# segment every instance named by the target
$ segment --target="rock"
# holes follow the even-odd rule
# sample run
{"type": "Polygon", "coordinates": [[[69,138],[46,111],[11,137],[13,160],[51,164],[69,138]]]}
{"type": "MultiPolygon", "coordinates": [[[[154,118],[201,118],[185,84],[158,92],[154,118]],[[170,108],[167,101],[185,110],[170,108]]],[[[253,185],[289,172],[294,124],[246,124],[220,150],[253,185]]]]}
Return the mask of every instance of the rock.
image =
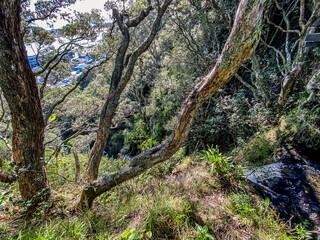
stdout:
{"type": "Polygon", "coordinates": [[[277,209],[281,218],[293,223],[301,223],[307,220],[314,226],[320,227],[320,167],[316,164],[300,154],[297,149],[290,147],[286,147],[277,153],[273,159],[278,162],[254,169],[246,173],[245,175],[249,183],[261,194],[263,198],[268,198],[277,209]]]}

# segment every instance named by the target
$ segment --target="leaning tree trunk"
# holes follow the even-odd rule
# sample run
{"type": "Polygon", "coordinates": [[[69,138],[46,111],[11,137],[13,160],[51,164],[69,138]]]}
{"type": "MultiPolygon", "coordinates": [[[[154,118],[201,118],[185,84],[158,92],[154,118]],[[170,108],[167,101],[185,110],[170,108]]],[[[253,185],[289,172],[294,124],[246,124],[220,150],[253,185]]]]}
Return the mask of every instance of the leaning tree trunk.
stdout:
{"type": "Polygon", "coordinates": [[[35,77],[29,65],[24,45],[20,27],[21,17],[20,19],[21,4],[20,0],[0,0],[0,86],[3,92],[11,112],[13,132],[12,145],[13,158],[19,173],[19,187],[22,198],[26,200],[33,200],[35,204],[40,201],[43,196],[39,193],[49,189],[44,163],[44,147],[43,143],[44,137],[44,123],[40,101],[35,77]]]}
{"type": "Polygon", "coordinates": [[[164,143],[157,146],[131,159],[130,163],[118,172],[91,182],[86,185],[83,190],[77,207],[80,209],[90,208],[95,198],[113,187],[138,175],[155,165],[168,159],[179,149],[186,138],[193,118],[198,108],[211,96],[234,76],[240,66],[251,56],[259,42],[261,31],[263,12],[266,2],[270,2],[270,0],[241,0],[237,12],[232,30],[221,54],[214,68],[202,80],[195,88],[185,101],[181,111],[179,121],[175,128],[173,135],[164,143]]]}

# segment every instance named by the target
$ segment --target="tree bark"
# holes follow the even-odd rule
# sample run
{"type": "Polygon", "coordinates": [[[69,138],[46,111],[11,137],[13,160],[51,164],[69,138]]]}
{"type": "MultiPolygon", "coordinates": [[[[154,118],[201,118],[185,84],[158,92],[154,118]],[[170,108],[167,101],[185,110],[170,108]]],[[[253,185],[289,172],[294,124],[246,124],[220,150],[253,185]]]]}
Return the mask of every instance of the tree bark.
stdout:
{"type": "Polygon", "coordinates": [[[121,44],[118,50],[115,62],[115,67],[112,74],[110,88],[107,100],[102,109],[100,116],[100,120],[95,143],[91,151],[88,162],[88,165],[84,174],[83,179],[88,182],[97,179],[99,171],[99,167],[101,160],[103,151],[106,146],[108,140],[110,128],[112,124],[112,120],[119,104],[120,97],[124,89],[130,80],[137,60],[150,46],[157,33],[163,16],[166,10],[172,1],[173,0],[165,0],[163,4],[159,9],[156,17],[152,25],[151,31],[148,37],[132,54],[130,53],[126,55],[130,41],[129,28],[132,27],[136,27],[148,14],[152,7],[150,5],[146,13],[141,15],[135,20],[124,23],[121,15],[117,10],[113,10],[113,15],[121,31],[123,36],[121,44]],[[126,65],[126,70],[124,74],[123,73],[125,69],[126,65]],[[129,64],[126,64],[127,60],[129,64]]]}
{"type": "Polygon", "coordinates": [[[83,190],[77,207],[83,210],[91,207],[95,198],[117,185],[134,177],[139,175],[155,165],[168,159],[179,149],[186,138],[193,118],[198,108],[211,96],[234,76],[238,69],[251,55],[257,46],[260,39],[261,31],[261,23],[266,2],[270,2],[270,0],[242,0],[239,4],[232,30],[222,52],[213,69],[202,80],[191,93],[185,101],[181,111],[179,121],[175,128],[173,135],[164,143],[157,146],[131,159],[130,163],[118,172],[91,182],[86,185],[83,190]]]}
{"type": "Polygon", "coordinates": [[[29,65],[20,26],[21,19],[20,18],[21,4],[20,0],[4,0],[0,2],[0,82],[0,86],[3,92],[11,112],[13,132],[12,145],[13,158],[18,169],[20,194],[24,200],[32,200],[36,203],[41,201],[42,197],[39,193],[48,189],[48,183],[44,163],[44,148],[43,144],[44,136],[44,123],[40,101],[35,77],[29,65]]]}
{"type": "Polygon", "coordinates": [[[13,183],[15,180],[16,182],[17,176],[13,175],[9,175],[5,173],[0,171],[0,182],[9,183],[13,183]]]}
{"type": "Polygon", "coordinates": [[[76,169],[75,176],[75,182],[77,183],[79,182],[80,174],[80,163],[78,155],[76,150],[74,149],[73,148],[73,153],[75,161],[75,171],[76,169]]]}

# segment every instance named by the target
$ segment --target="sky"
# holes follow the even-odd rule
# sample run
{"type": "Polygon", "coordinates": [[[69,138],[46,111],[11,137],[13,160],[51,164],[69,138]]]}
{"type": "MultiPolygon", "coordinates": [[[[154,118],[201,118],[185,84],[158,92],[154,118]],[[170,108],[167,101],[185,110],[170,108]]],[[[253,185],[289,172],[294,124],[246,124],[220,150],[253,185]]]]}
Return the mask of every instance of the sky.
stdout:
{"type": "MultiPolygon", "coordinates": [[[[107,17],[107,13],[104,9],[104,3],[107,1],[105,0],[77,0],[75,4],[73,4],[67,9],[64,10],[72,12],[75,10],[81,12],[89,12],[93,9],[99,9],[103,12],[101,13],[105,13],[105,17],[107,17]]],[[[57,20],[54,24],[54,28],[59,28],[66,24],[66,22],[65,21],[57,20]]],[[[49,29],[48,25],[43,21],[38,21],[37,24],[38,25],[44,28],[49,29]]],[[[31,5],[30,7],[33,11],[34,7],[34,3],[38,1],[39,0],[31,0],[31,5]]]]}
{"type": "Polygon", "coordinates": [[[99,9],[104,11],[104,3],[107,1],[103,0],[82,0],[80,1],[78,0],[75,4],[71,6],[72,11],[73,10],[76,10],[82,12],[87,12],[92,10],[90,9],[99,9]]]}
{"type": "MultiPolygon", "coordinates": [[[[107,0],[77,0],[75,4],[73,4],[67,9],[64,10],[68,12],[72,12],[75,10],[79,12],[89,12],[93,9],[100,9],[106,18],[108,18],[108,14],[104,9],[104,4],[107,0]]],[[[57,19],[53,24],[55,29],[60,28],[66,24],[68,22],[57,19]]],[[[42,27],[49,30],[50,28],[46,21],[36,21],[38,22],[34,22],[41,27],[42,27]]],[[[31,45],[26,45],[27,54],[30,56],[35,55],[31,45]]],[[[31,10],[34,10],[34,3],[38,1],[39,0],[30,0],[31,4],[30,6],[31,10]]],[[[54,43],[59,45],[57,42],[54,43]]]]}

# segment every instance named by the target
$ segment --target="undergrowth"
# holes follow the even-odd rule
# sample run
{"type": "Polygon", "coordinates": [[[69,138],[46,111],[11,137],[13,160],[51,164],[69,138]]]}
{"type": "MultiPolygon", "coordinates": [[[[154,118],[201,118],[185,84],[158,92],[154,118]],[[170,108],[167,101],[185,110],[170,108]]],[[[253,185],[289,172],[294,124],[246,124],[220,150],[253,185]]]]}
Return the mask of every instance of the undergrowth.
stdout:
{"type": "MultiPolygon", "coordinates": [[[[62,157],[52,162],[48,169],[49,177],[53,179],[53,197],[43,205],[31,220],[24,219],[22,208],[13,203],[18,196],[7,195],[11,199],[2,200],[2,207],[6,205],[7,211],[1,212],[0,225],[0,239],[165,239],[292,239],[302,239],[307,236],[303,226],[291,230],[277,215],[271,207],[268,201],[263,201],[247,190],[243,181],[241,184],[242,169],[234,165],[232,161],[224,156],[215,148],[211,148],[198,157],[177,157],[150,170],[140,176],[114,188],[97,199],[92,210],[75,215],[65,211],[81,189],[81,184],[74,183],[71,174],[74,164],[70,156],[62,157]],[[54,166],[59,166],[59,171],[57,176],[54,166]]],[[[115,159],[109,160],[105,157],[102,167],[103,171],[111,173],[123,165],[127,160],[115,159]]],[[[17,186],[13,185],[4,190],[16,193],[17,186]]],[[[80,160],[83,167],[85,156],[81,156],[80,160]]]]}

